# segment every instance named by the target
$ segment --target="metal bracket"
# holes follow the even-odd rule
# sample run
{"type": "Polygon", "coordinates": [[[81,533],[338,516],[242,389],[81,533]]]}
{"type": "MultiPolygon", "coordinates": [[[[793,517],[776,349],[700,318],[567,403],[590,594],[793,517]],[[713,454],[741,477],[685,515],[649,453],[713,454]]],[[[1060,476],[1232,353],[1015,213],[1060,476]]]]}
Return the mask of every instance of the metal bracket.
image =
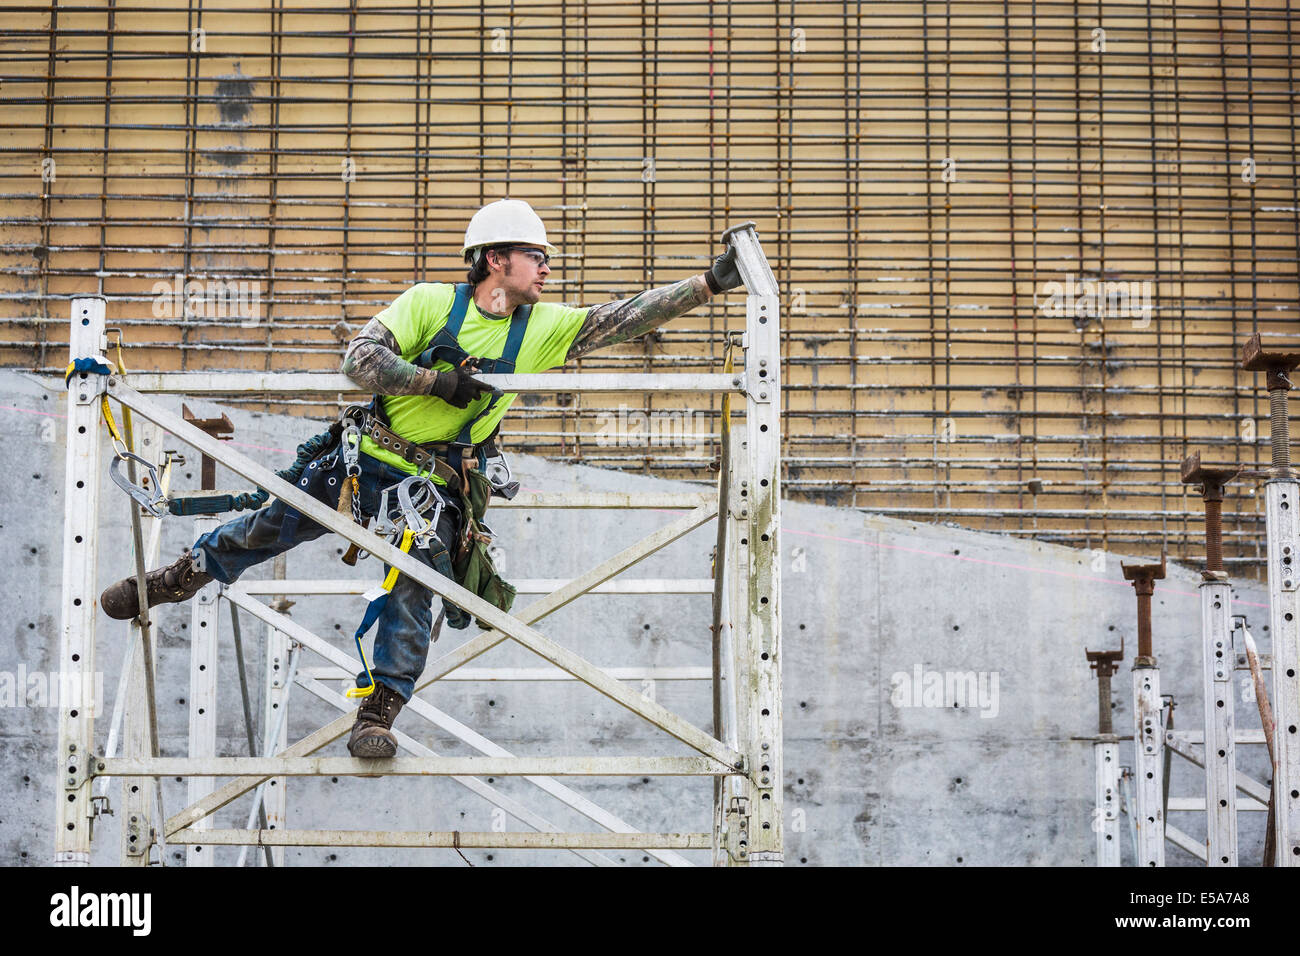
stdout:
{"type": "Polygon", "coordinates": [[[739,862],[748,862],[750,841],[749,836],[749,822],[748,799],[743,796],[733,796],[727,810],[727,852],[732,859],[739,862]]]}
{"type": "Polygon", "coordinates": [[[133,857],[146,855],[152,841],[144,839],[145,835],[143,826],[138,815],[131,815],[125,822],[128,840],[127,855],[133,857]]]}
{"type": "Polygon", "coordinates": [[[69,744],[69,751],[65,754],[64,767],[64,789],[68,791],[75,790],[94,777],[96,773],[95,767],[103,767],[93,753],[82,754],[76,753],[76,744],[69,744]]]}
{"type": "MultiPolygon", "coordinates": [[[[75,372],[68,384],[69,390],[75,389],[74,396],[74,402],[78,405],[88,405],[97,401],[107,390],[109,376],[96,372],[75,372]]],[[[112,367],[108,360],[101,355],[95,358],[105,366],[112,367]]]]}
{"type": "Polygon", "coordinates": [[[110,816],[114,815],[109,801],[109,797],[105,794],[90,796],[89,818],[90,836],[92,842],[95,821],[101,815],[105,815],[110,816]]]}
{"type": "Polygon", "coordinates": [[[767,357],[758,356],[753,359],[752,367],[748,370],[753,374],[747,374],[745,378],[747,392],[754,401],[761,404],[771,403],[775,391],[775,386],[769,383],[769,362],[767,357]]]}

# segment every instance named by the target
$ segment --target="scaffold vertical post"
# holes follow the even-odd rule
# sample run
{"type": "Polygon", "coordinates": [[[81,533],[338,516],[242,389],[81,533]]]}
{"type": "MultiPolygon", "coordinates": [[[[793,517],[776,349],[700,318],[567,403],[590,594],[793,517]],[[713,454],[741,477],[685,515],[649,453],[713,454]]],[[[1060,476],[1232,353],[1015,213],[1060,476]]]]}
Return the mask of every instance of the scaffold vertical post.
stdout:
{"type": "MultiPolygon", "coordinates": [[[[91,372],[74,372],[69,382],[67,404],[61,626],[57,672],[80,688],[94,688],[97,596],[96,564],[101,473],[100,397],[106,386],[105,376],[91,372]]],[[[94,707],[81,706],[73,695],[63,695],[59,702],[58,778],[54,861],[56,865],[89,865],[91,842],[91,769],[88,764],[94,745],[94,707]]],[[[72,299],[69,360],[102,355],[106,351],[105,300],[98,298],[72,299]]]]}
{"type": "MultiPolygon", "coordinates": [[[[215,580],[204,586],[192,601],[190,629],[191,651],[189,709],[189,756],[194,757],[215,757],[217,732],[217,687],[220,586],[215,580]]],[[[214,791],[216,781],[213,777],[192,776],[187,779],[188,803],[192,805],[214,791]]],[[[186,866],[214,866],[214,847],[191,843],[187,848],[186,866]]],[[[193,528],[196,539],[216,527],[220,523],[214,515],[195,518],[193,528]]],[[[194,830],[211,829],[212,817],[208,816],[192,825],[194,830]]]]}
{"type": "Polygon", "coordinates": [[[1300,866],[1300,609],[1300,535],[1295,513],[1300,506],[1300,485],[1290,459],[1288,396],[1293,372],[1300,363],[1300,353],[1264,351],[1258,333],[1248,340],[1243,350],[1242,369],[1267,373],[1266,383],[1270,395],[1272,476],[1265,485],[1267,548],[1273,662],[1274,768],[1273,781],[1275,861],[1278,866],[1300,866]]]}
{"type": "MultiPolygon", "coordinates": [[[[287,668],[290,654],[290,642],[286,634],[269,625],[266,632],[263,726],[263,756],[270,756],[280,752],[288,746],[288,720],[278,720],[279,711],[288,706],[289,689],[286,685],[287,668]],[[273,740],[267,737],[278,724],[280,730],[273,740]]],[[[275,777],[268,780],[263,790],[263,805],[268,829],[284,829],[287,810],[286,777],[275,777]]],[[[272,577],[282,581],[286,574],[286,561],[283,553],[274,559],[272,577]]],[[[292,603],[283,595],[276,595],[270,603],[272,608],[282,613],[287,613],[292,603]]],[[[275,867],[284,866],[284,847],[272,847],[271,856],[275,867]]]]}
{"type": "MultiPolygon", "coordinates": [[[[742,689],[750,686],[750,670],[747,656],[749,647],[748,630],[750,621],[747,607],[749,554],[748,521],[749,516],[748,499],[741,495],[749,486],[746,429],[743,424],[731,426],[729,436],[728,509],[718,520],[727,520],[726,553],[721,565],[725,574],[725,617],[722,633],[724,702],[723,715],[724,741],[737,752],[747,753],[749,698],[742,689]]],[[[727,776],[721,788],[721,805],[714,810],[720,826],[719,851],[714,864],[741,865],[748,863],[749,848],[748,789],[742,776],[727,776]]]]}
{"type": "MultiPolygon", "coordinates": [[[[148,866],[152,834],[152,801],[142,778],[122,777],[121,782],[121,849],[120,860],[122,866],[148,866]]],[[[139,652],[129,655],[131,671],[127,683],[121,753],[128,758],[146,758],[150,756],[149,739],[145,697],[144,664],[139,652]]]]}
{"type": "Polygon", "coordinates": [[[1138,865],[1144,867],[1164,867],[1165,822],[1163,792],[1165,732],[1165,714],[1160,691],[1160,674],[1152,647],[1151,598],[1154,592],[1154,580],[1165,578],[1166,566],[1163,554],[1160,565],[1121,565],[1124,578],[1132,582],[1137,596],[1138,647],[1133,666],[1134,716],[1135,722],[1134,753],[1136,777],[1136,821],[1138,840],[1138,865]]]}
{"type": "Polygon", "coordinates": [[[745,340],[746,400],[745,449],[749,487],[741,487],[741,503],[747,503],[746,535],[749,541],[750,562],[739,567],[748,572],[748,663],[752,670],[749,682],[742,685],[753,698],[750,704],[749,739],[744,746],[750,790],[750,864],[780,866],[783,862],[783,792],[781,651],[780,640],[780,381],[781,373],[780,308],[776,281],[760,246],[752,223],[724,233],[735,250],[737,267],[748,291],[745,340]]]}

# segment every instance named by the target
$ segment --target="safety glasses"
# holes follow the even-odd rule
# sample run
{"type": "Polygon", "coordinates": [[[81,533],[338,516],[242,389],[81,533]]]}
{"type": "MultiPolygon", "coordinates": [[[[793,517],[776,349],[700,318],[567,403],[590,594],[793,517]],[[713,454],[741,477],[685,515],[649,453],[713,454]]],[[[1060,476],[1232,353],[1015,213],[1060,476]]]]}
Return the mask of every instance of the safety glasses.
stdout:
{"type": "Polygon", "coordinates": [[[542,251],[531,247],[509,247],[503,251],[512,252],[520,252],[529,257],[538,268],[549,265],[550,257],[542,251]]]}

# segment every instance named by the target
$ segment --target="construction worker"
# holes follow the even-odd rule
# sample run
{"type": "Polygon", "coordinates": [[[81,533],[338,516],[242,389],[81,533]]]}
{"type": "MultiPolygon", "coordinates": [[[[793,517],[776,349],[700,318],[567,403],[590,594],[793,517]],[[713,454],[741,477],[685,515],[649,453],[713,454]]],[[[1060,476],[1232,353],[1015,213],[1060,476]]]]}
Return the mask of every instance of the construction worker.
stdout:
{"type": "MultiPolygon", "coordinates": [[[[515,395],[498,393],[473,376],[477,372],[544,373],[593,350],[631,340],[721,293],[741,286],[732,248],[717,257],[707,272],[621,300],[579,309],[540,301],[556,248],[548,241],[544,224],[527,202],[503,198],[478,210],[467,227],[461,254],[469,267],[466,284],[420,283],[407,289],[351,339],[341,371],[377,397],[370,407],[353,406],[344,413],[360,430],[359,454],[353,450],[355,486],[351,486],[347,466],[348,440],[337,442],[305,469],[299,486],[320,501],[346,510],[347,486],[355,487],[354,517],[361,522],[378,515],[384,495],[414,474],[428,474],[437,485],[436,535],[425,535],[429,545],[408,552],[450,578],[465,550],[473,505],[467,485],[482,486],[485,474],[495,472],[492,490],[509,498],[516,489],[492,440],[515,395]]],[[[356,757],[393,757],[398,747],[390,728],[424,668],[431,639],[438,637],[431,604],[433,593],[405,575],[399,575],[380,614],[369,675],[358,674],[358,687],[374,687],[361,704],[347,749],[356,757]]],[[[188,600],[211,580],[231,584],[247,569],[327,530],[276,499],[269,506],[233,520],[204,535],[172,565],[147,574],[148,606],[188,600]]],[[[126,620],[138,615],[137,583],[133,577],[115,583],[101,594],[101,606],[110,617],[126,620]]],[[[465,627],[469,617],[445,600],[442,611],[451,627],[465,627]]]]}

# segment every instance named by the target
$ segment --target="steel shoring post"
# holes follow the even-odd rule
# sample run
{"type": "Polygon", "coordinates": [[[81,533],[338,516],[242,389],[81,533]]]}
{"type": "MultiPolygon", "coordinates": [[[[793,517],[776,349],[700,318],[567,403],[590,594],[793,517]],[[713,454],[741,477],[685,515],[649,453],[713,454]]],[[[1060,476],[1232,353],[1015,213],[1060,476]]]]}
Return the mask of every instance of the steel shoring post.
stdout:
{"type": "MultiPolygon", "coordinates": [[[[579,576],[557,591],[531,604],[518,614],[521,620],[531,623],[557,610],[587,591],[661,549],[710,519],[715,511],[707,502],[697,509],[660,529],[579,576]]],[[[417,693],[435,681],[507,639],[506,635],[498,630],[477,635],[428,666],[416,686],[417,693]]],[[[262,779],[245,777],[230,782],[217,790],[206,800],[185,809],[166,821],[165,829],[169,834],[212,812],[256,786],[262,779]]],[[[296,757],[310,754],[350,731],[353,718],[351,714],[345,714],[282,751],[279,757],[296,757]]]]}
{"type": "Polygon", "coordinates": [[[110,376],[108,390],[121,402],[203,452],[207,452],[236,473],[273,494],[305,516],[367,551],[511,638],[662,729],[703,754],[731,766],[743,765],[743,756],[728,749],[711,736],[650,699],[603,673],[599,668],[447,578],[288,483],[270,471],[209,436],[110,376]]]}
{"type": "Polygon", "coordinates": [[[1132,768],[1126,767],[1120,767],[1120,790],[1129,822],[1129,831],[1133,853],[1135,861],[1140,859],[1140,850],[1137,826],[1137,808],[1132,786],[1133,772],[1132,768]]]}
{"type": "MultiPolygon", "coordinates": [[[[217,729],[217,688],[219,583],[211,582],[200,590],[191,604],[190,645],[189,741],[188,752],[191,757],[215,757],[217,729]]],[[[186,847],[186,867],[209,867],[214,865],[213,851],[198,842],[186,847]]],[[[208,778],[191,777],[186,781],[188,802],[193,803],[208,795],[214,788],[214,781],[208,778]]],[[[216,516],[199,516],[193,522],[194,540],[216,527],[218,523],[216,516]]],[[[212,825],[209,817],[196,825],[195,829],[207,829],[212,825]]]]}
{"type": "Polygon", "coordinates": [[[1206,511],[1206,542],[1207,564],[1200,583],[1203,663],[1203,710],[1204,716],[1207,831],[1206,857],[1208,866],[1236,866],[1238,862],[1234,720],[1232,681],[1235,658],[1231,636],[1231,588],[1222,564],[1221,509],[1224,484],[1240,473],[1238,468],[1218,468],[1203,466],[1198,452],[1184,459],[1180,476],[1185,484],[1201,484],[1206,511]]]}
{"type": "Polygon", "coordinates": [[[739,503],[748,512],[744,532],[748,539],[750,561],[738,567],[746,575],[748,623],[745,650],[751,676],[742,686],[749,695],[747,769],[750,786],[750,840],[748,860],[751,865],[783,865],[783,790],[781,653],[780,640],[780,441],[781,429],[780,306],[776,282],[751,223],[728,230],[739,273],[748,291],[745,341],[746,427],[739,453],[747,459],[748,487],[741,485],[739,503]]]}
{"type": "MultiPolygon", "coordinates": [[[[355,662],[344,652],[283,615],[245,595],[232,594],[230,599],[241,608],[273,627],[277,627],[304,647],[352,673],[356,671],[355,662]]],[[[418,715],[455,736],[487,756],[509,758],[512,754],[418,696],[413,696],[403,709],[418,715]]],[[[602,825],[621,831],[631,829],[628,825],[557,781],[542,776],[526,776],[527,780],[552,796],[602,825]]],[[[317,695],[330,700],[351,714],[356,707],[340,695],[314,691],[317,695]]],[[[663,860],[676,865],[686,865],[688,861],[675,858],[663,860]]],[[[308,687],[306,678],[298,677],[297,684],[308,687]]],[[[432,751],[422,747],[421,752],[433,756],[432,751]]],[[[321,686],[313,680],[312,685],[321,686]]]]}
{"type": "Polygon", "coordinates": [[[1300,353],[1263,351],[1258,333],[1248,340],[1243,350],[1242,368],[1248,371],[1265,371],[1270,395],[1272,478],[1265,483],[1268,571],[1270,595],[1273,671],[1274,761],[1273,786],[1275,858],[1277,866],[1300,866],[1300,711],[1300,576],[1296,572],[1299,544],[1296,510],[1300,507],[1300,486],[1290,461],[1288,393],[1291,385],[1289,377],[1300,362],[1300,353]]]}
{"type": "Polygon", "coordinates": [[[1113,732],[1111,678],[1124,653],[1122,644],[1118,651],[1085,651],[1086,657],[1097,676],[1098,684],[1098,736],[1094,743],[1095,773],[1095,804],[1093,812],[1093,829],[1096,835],[1098,867],[1117,867],[1121,865],[1119,835],[1119,761],[1118,738],[1113,732]]]}
{"type": "MultiPolygon", "coordinates": [[[[95,669],[96,569],[101,453],[99,422],[103,375],[77,372],[71,380],[67,401],[61,627],[57,671],[77,676],[79,688],[92,688],[95,669]]],[[[77,706],[71,695],[60,695],[56,824],[54,865],[89,865],[91,842],[91,778],[87,764],[94,746],[94,707],[77,706]]],[[[81,298],[72,300],[69,360],[102,354],[106,349],[104,299],[81,298]]]]}
{"type": "Polygon", "coordinates": [[[1125,579],[1132,581],[1138,600],[1138,647],[1133,666],[1134,715],[1135,723],[1134,752],[1136,781],[1136,822],[1138,838],[1138,865],[1144,867],[1164,867],[1165,824],[1163,804],[1163,765],[1165,730],[1165,715],[1160,693],[1159,671],[1152,650],[1150,604],[1155,580],[1165,577],[1165,562],[1163,556],[1160,565],[1121,565],[1125,579]]]}
{"type": "Polygon", "coordinates": [[[1094,826],[1096,831],[1097,867],[1119,867],[1121,863],[1120,853],[1118,811],[1118,774],[1119,752],[1117,741],[1097,741],[1094,745],[1096,792],[1096,805],[1094,812],[1097,816],[1094,826]]]}

